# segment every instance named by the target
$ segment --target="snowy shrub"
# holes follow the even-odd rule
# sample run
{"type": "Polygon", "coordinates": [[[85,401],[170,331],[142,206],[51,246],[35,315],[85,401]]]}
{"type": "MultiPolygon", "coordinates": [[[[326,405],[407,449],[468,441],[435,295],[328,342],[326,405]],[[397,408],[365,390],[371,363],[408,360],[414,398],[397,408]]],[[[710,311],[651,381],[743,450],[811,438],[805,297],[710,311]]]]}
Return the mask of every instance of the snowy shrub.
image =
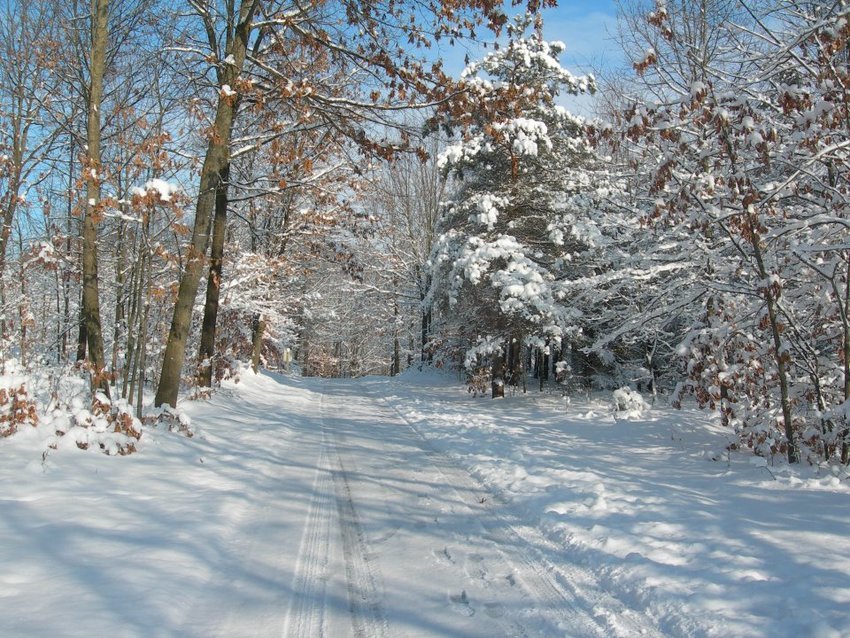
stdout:
{"type": "Polygon", "coordinates": [[[628,387],[621,387],[612,393],[614,412],[616,418],[631,419],[638,419],[651,407],[639,393],[628,387]]]}
{"type": "Polygon", "coordinates": [[[0,438],[9,436],[15,433],[20,425],[27,424],[35,427],[38,423],[38,419],[35,402],[30,399],[24,385],[20,383],[17,387],[5,388],[0,388],[0,438]]]}
{"type": "Polygon", "coordinates": [[[87,408],[77,396],[66,405],[56,405],[49,420],[53,424],[55,435],[49,445],[50,449],[55,449],[75,447],[82,450],[96,449],[110,455],[127,455],[136,451],[136,445],[142,434],[141,424],[132,414],[132,407],[124,400],[110,401],[105,395],[98,393],[87,408]]]}
{"type": "Polygon", "coordinates": [[[189,438],[194,436],[195,432],[192,426],[190,417],[181,410],[165,405],[158,414],[145,415],[144,420],[145,424],[155,426],[163,425],[167,428],[169,432],[177,432],[189,438]]]}
{"type": "Polygon", "coordinates": [[[772,458],[779,454],[784,454],[787,450],[785,438],[784,434],[778,428],[763,421],[754,421],[746,426],[741,428],[738,433],[739,439],[743,445],[752,450],[756,456],[767,458],[772,458]]]}
{"type": "Polygon", "coordinates": [[[3,362],[3,373],[0,377],[0,438],[11,436],[23,425],[37,426],[39,422],[35,398],[33,396],[31,379],[20,366],[20,362],[16,359],[10,359],[3,362]]]}
{"type": "MultiPolygon", "coordinates": [[[[728,447],[732,450],[750,449],[756,457],[763,457],[773,462],[788,454],[788,443],[786,434],[782,426],[781,412],[778,408],[770,409],[757,405],[752,405],[747,401],[741,401],[742,406],[736,406],[737,412],[729,421],[736,435],[736,441],[728,447]]],[[[794,418],[793,425],[801,458],[816,465],[820,459],[829,459],[836,451],[834,442],[831,446],[820,428],[806,427],[804,419],[794,418]]]]}
{"type": "Polygon", "coordinates": [[[489,367],[478,367],[467,373],[467,391],[475,397],[480,396],[485,396],[490,390],[490,371],[489,367]]]}
{"type": "Polygon", "coordinates": [[[134,417],[130,404],[124,399],[110,399],[99,392],[92,398],[89,380],[79,367],[70,366],[63,369],[55,370],[46,378],[37,378],[33,380],[49,396],[44,398],[40,427],[49,428],[54,433],[48,440],[48,447],[53,450],[66,449],[95,450],[111,455],[127,455],[137,451],[136,446],[142,435],[142,423],[134,417]]]}
{"type": "Polygon", "coordinates": [[[462,363],[465,355],[465,345],[460,344],[457,339],[446,338],[432,335],[425,347],[425,353],[426,361],[430,361],[434,368],[439,369],[454,370],[458,370],[462,367],[462,363]]]}

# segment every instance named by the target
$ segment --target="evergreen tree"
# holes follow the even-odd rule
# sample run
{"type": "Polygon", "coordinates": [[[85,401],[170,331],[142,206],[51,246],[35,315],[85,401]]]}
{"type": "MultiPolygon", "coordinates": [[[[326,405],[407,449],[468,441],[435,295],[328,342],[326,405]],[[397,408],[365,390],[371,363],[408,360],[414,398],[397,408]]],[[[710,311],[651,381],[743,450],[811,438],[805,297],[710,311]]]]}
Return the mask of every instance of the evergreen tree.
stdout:
{"type": "Polygon", "coordinates": [[[581,324],[578,311],[570,306],[565,281],[582,274],[582,255],[602,237],[593,221],[585,217],[586,197],[591,190],[590,175],[596,160],[585,135],[584,122],[555,102],[562,91],[574,94],[595,90],[593,77],[575,77],[557,61],[565,45],[543,40],[539,20],[530,34],[531,17],[524,14],[509,29],[509,44],[467,67],[462,76],[476,108],[452,113],[447,117],[448,128],[461,127],[465,131],[461,140],[448,148],[441,157],[442,168],[459,181],[457,195],[443,205],[439,236],[432,254],[433,283],[430,302],[447,305],[459,322],[462,337],[469,344],[465,364],[471,370],[479,366],[481,356],[489,356],[494,384],[506,370],[513,379],[521,366],[521,344],[554,345],[581,324]]]}

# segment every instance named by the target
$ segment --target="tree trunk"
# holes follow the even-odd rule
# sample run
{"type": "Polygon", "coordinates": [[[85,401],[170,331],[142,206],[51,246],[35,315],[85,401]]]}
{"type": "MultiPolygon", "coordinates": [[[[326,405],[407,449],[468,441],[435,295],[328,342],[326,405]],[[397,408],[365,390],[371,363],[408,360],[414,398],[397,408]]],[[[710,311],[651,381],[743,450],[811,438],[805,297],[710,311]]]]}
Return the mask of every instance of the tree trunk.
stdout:
{"type": "Polygon", "coordinates": [[[139,241],[138,258],[131,274],[131,296],[129,316],[129,324],[130,328],[127,332],[126,351],[126,359],[123,374],[122,397],[126,399],[129,389],[129,399],[132,403],[138,355],[137,348],[137,336],[141,334],[140,316],[142,305],[142,294],[143,282],[146,260],[145,241],[139,241]]]}
{"type": "Polygon", "coordinates": [[[148,279],[148,284],[145,291],[145,300],[140,322],[140,334],[138,344],[138,352],[135,361],[136,374],[135,378],[137,395],[136,404],[136,417],[142,419],[143,399],[143,393],[145,382],[146,351],[145,346],[147,339],[147,329],[150,306],[150,298],[149,293],[150,287],[148,279]]]}
{"type": "Polygon", "coordinates": [[[263,337],[265,326],[265,322],[260,314],[258,313],[254,316],[252,328],[252,368],[255,373],[258,373],[262,349],[263,337]]]}
{"type": "Polygon", "coordinates": [[[543,392],[543,348],[534,348],[534,376],[537,380],[540,387],[540,392],[543,392]]]}
{"type": "MultiPolygon", "coordinates": [[[[844,386],[844,401],[850,400],[850,326],[848,320],[850,317],[850,261],[848,261],[848,266],[845,275],[844,304],[844,310],[842,314],[843,326],[843,358],[844,386]]],[[[841,442],[841,462],[846,465],[850,460],[850,427],[846,418],[842,420],[842,431],[840,436],[841,442]]]]}
{"type": "Polygon", "coordinates": [[[544,392],[545,383],[549,377],[549,370],[550,346],[547,345],[543,348],[538,348],[537,350],[535,371],[539,381],[539,391],[544,392]]]}
{"type": "MultiPolygon", "coordinates": [[[[156,408],[166,403],[176,407],[182,369],[194,303],[203,269],[209,238],[210,224],[219,177],[219,172],[226,159],[227,147],[218,140],[219,135],[214,133],[208,149],[201,176],[200,190],[196,207],[194,227],[184,272],[181,278],[163,359],[162,368],[155,400],[156,408]]],[[[217,132],[220,126],[226,126],[228,138],[232,113],[229,106],[220,107],[215,128],[217,132]]]]}
{"type": "Polygon", "coordinates": [[[221,171],[215,199],[215,212],[214,216],[210,262],[202,328],[200,339],[198,381],[200,387],[212,387],[213,358],[215,354],[215,339],[220,296],[223,256],[227,225],[228,187],[230,166],[228,162],[221,171]]]}
{"type": "Polygon", "coordinates": [[[433,359],[432,355],[428,347],[429,336],[431,320],[431,311],[430,308],[422,311],[421,320],[421,350],[420,361],[423,362],[431,363],[433,359]]]}
{"type": "Polygon", "coordinates": [[[4,206],[2,224],[2,229],[0,229],[0,280],[5,280],[5,271],[7,250],[13,222],[17,208],[18,202],[18,195],[20,175],[20,166],[13,162],[13,174],[8,177],[8,187],[7,200],[4,206]]]}
{"type": "Polygon", "coordinates": [[[108,26],[109,0],[92,0],[91,18],[92,34],[89,89],[87,111],[87,139],[88,147],[85,171],[87,201],[83,221],[82,240],[83,320],[85,325],[88,350],[88,359],[92,366],[93,385],[109,396],[109,385],[105,372],[105,362],[99,303],[97,243],[97,230],[96,219],[102,206],[101,197],[101,125],[100,110],[102,101],[108,26]]]}
{"type": "Polygon", "coordinates": [[[310,355],[309,345],[302,333],[299,346],[293,359],[299,363],[304,376],[311,376],[309,365],[310,367],[309,353],[310,355]]]}
{"type": "MultiPolygon", "coordinates": [[[[28,133],[30,124],[26,122],[24,114],[26,109],[13,107],[13,113],[10,124],[11,147],[11,168],[6,178],[7,190],[4,205],[2,221],[2,229],[0,229],[0,280],[5,280],[6,261],[9,241],[19,202],[19,193],[22,183],[26,148],[28,143],[28,133]]],[[[23,94],[23,87],[19,86],[16,92],[23,94]]],[[[15,101],[20,105],[20,97],[16,97],[15,101]]]]}
{"type": "MultiPolygon", "coordinates": [[[[235,101],[232,96],[219,92],[215,119],[202,168],[192,236],[190,242],[185,269],[180,281],[177,298],[164,354],[162,367],[154,405],[158,407],[166,403],[176,407],[193,307],[203,269],[210,236],[211,221],[223,169],[229,164],[229,148],[235,111],[235,101]]],[[[221,71],[219,85],[233,86],[244,65],[253,16],[258,0],[242,0],[239,10],[238,20],[228,52],[233,64],[226,64],[221,71]]]]}
{"type": "Polygon", "coordinates": [[[433,359],[432,355],[428,348],[429,335],[431,327],[432,313],[430,305],[426,307],[424,301],[430,284],[427,280],[424,285],[420,287],[420,297],[421,319],[420,333],[421,345],[420,364],[431,363],[433,359]]]}
{"type": "MultiPolygon", "coordinates": [[[[111,367],[114,376],[111,380],[112,385],[115,386],[118,373],[118,360],[121,336],[127,330],[125,306],[125,275],[124,271],[126,258],[125,241],[125,223],[121,222],[118,235],[118,244],[116,252],[116,266],[115,285],[116,293],[112,351],[111,356],[111,367]]],[[[124,354],[124,364],[126,364],[127,354],[124,354]]]]}
{"type": "MultiPolygon", "coordinates": [[[[398,323],[399,321],[399,310],[398,299],[395,297],[393,306],[394,324],[393,353],[393,359],[392,363],[391,376],[394,376],[400,374],[400,347],[398,323]]],[[[394,289],[396,289],[396,282],[394,282],[394,289]]]]}
{"type": "Polygon", "coordinates": [[[509,347],[509,344],[501,347],[493,356],[491,364],[491,398],[499,398],[504,397],[505,387],[505,363],[504,348],[509,347]]]}
{"type": "MultiPolygon", "coordinates": [[[[27,332],[29,323],[29,306],[26,293],[26,279],[24,275],[22,262],[19,262],[19,271],[21,300],[19,306],[20,338],[20,362],[22,367],[26,368],[28,364],[28,351],[27,332]]],[[[23,252],[21,246],[21,253],[23,252]]]]}
{"type": "MultiPolygon", "coordinates": [[[[69,342],[68,336],[71,330],[71,271],[69,265],[72,253],[72,236],[74,235],[72,225],[74,196],[73,198],[75,138],[71,135],[68,168],[68,186],[65,252],[66,262],[62,269],[63,321],[61,347],[62,361],[67,361],[69,342]]],[[[79,351],[76,359],[80,360],[79,351]]],[[[82,358],[86,357],[84,351],[82,358]]]]}
{"type": "Polygon", "coordinates": [[[81,316],[78,326],[78,332],[76,358],[77,363],[86,360],[87,350],[87,331],[85,322],[81,316]]]}
{"type": "Polygon", "coordinates": [[[518,335],[514,335],[510,339],[507,349],[508,356],[506,376],[509,384],[516,387],[524,376],[523,355],[522,337],[518,335]]]}
{"type": "Polygon", "coordinates": [[[756,231],[756,226],[752,217],[748,215],[748,221],[752,247],[760,278],[764,283],[762,289],[768,312],[768,317],[774,349],[774,357],[776,361],[784,428],[788,446],[787,453],[788,462],[792,464],[800,462],[800,456],[793,427],[789,392],[788,371],[788,361],[782,346],[781,334],[783,329],[780,323],[777,306],[778,295],[774,293],[763,258],[761,248],[761,241],[756,231]]]}

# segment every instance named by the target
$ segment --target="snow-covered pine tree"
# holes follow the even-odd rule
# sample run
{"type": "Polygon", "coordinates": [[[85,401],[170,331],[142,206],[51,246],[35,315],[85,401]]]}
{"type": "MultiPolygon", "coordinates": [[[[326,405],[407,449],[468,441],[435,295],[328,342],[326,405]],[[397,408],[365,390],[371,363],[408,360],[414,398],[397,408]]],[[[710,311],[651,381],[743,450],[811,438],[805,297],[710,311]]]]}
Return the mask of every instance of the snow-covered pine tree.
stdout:
{"type": "Polygon", "coordinates": [[[462,128],[462,139],[447,148],[440,160],[444,169],[459,181],[457,195],[442,206],[440,233],[432,254],[433,285],[429,297],[431,303],[446,307],[447,333],[455,329],[468,347],[465,364],[470,372],[488,360],[495,394],[502,379],[515,380],[523,358],[522,344],[555,347],[566,333],[580,325],[579,313],[571,307],[560,282],[582,270],[580,255],[599,239],[598,229],[574,206],[576,199],[591,189],[590,171],[596,160],[584,131],[584,122],[555,102],[561,92],[576,94],[596,89],[593,76],[576,77],[560,65],[558,58],[564,49],[563,43],[544,41],[540,19],[533,25],[530,15],[522,15],[509,27],[509,43],[466,68],[462,76],[470,94],[470,110],[454,110],[445,120],[449,128],[462,128]]]}

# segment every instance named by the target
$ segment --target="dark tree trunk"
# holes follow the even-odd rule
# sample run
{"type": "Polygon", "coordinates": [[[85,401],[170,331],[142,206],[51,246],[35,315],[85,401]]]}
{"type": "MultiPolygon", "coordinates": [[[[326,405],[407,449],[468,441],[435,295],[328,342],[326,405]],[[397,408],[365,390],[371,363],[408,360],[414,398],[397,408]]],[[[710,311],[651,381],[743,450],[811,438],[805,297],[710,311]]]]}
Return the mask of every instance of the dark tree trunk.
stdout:
{"type": "MultiPolygon", "coordinates": [[[[111,384],[116,385],[118,371],[118,359],[121,336],[127,329],[125,303],[126,299],[125,288],[125,278],[124,273],[126,257],[125,244],[125,224],[122,222],[119,228],[119,234],[117,251],[115,283],[116,294],[112,352],[111,357],[111,366],[113,373],[111,384]]],[[[127,356],[126,352],[124,358],[126,365],[127,356]]]]}
{"type": "Polygon", "coordinates": [[[428,347],[429,336],[431,320],[431,311],[430,308],[422,311],[421,320],[421,351],[420,360],[424,363],[432,363],[432,355],[428,347]]]}
{"type": "Polygon", "coordinates": [[[516,387],[524,376],[523,355],[522,338],[518,335],[514,335],[507,346],[507,360],[506,381],[511,385],[516,387]]]}
{"type": "Polygon", "coordinates": [[[393,359],[391,367],[391,376],[395,376],[401,373],[400,366],[401,357],[400,354],[400,343],[398,335],[395,335],[393,342],[393,359]]]}
{"type": "Polygon", "coordinates": [[[100,110],[102,101],[108,29],[109,0],[92,0],[91,22],[92,36],[90,67],[90,84],[88,88],[87,123],[87,163],[85,169],[87,202],[83,219],[82,242],[82,265],[83,295],[82,312],[86,330],[88,358],[92,366],[93,386],[102,391],[109,397],[109,385],[105,370],[106,366],[99,303],[97,242],[97,219],[101,205],[101,125],[100,110]]]}
{"type": "MultiPolygon", "coordinates": [[[[848,262],[848,266],[845,276],[843,324],[843,347],[844,401],[850,400],[850,319],[850,276],[850,262],[848,262]]],[[[850,460],[850,425],[848,425],[847,420],[843,418],[842,423],[843,428],[841,434],[841,462],[846,465],[850,460]]]]}
{"type": "MultiPolygon", "coordinates": [[[[176,408],[180,384],[180,377],[185,355],[195,298],[203,271],[210,235],[210,229],[222,172],[229,163],[229,150],[236,107],[234,96],[219,95],[215,118],[201,173],[193,231],[185,270],[181,278],[171,324],[164,354],[161,374],[155,398],[155,407],[167,403],[176,408]]],[[[253,18],[259,0],[242,0],[236,18],[228,55],[233,55],[233,63],[224,65],[220,72],[219,84],[233,86],[244,65],[253,18]]]]}
{"type": "MultiPolygon", "coordinates": [[[[67,200],[65,256],[69,263],[72,253],[72,238],[74,234],[72,225],[74,198],[74,169],[75,137],[70,135],[70,148],[68,165],[67,200]]],[[[71,270],[67,263],[62,269],[63,319],[61,347],[61,361],[67,361],[69,346],[69,334],[71,330],[71,270]]],[[[77,360],[84,359],[85,355],[84,348],[81,359],[78,347],[77,360]]]]}
{"type": "Polygon", "coordinates": [[[227,222],[229,163],[221,171],[216,193],[210,264],[200,341],[198,383],[202,387],[211,387],[217,321],[219,307],[223,257],[227,222]]]}
{"type": "Polygon", "coordinates": [[[430,306],[423,305],[426,297],[426,291],[430,288],[430,283],[426,280],[420,287],[420,293],[419,291],[421,314],[420,337],[420,363],[432,363],[432,354],[429,349],[428,345],[432,319],[432,310],[430,306]]]}
{"type": "Polygon", "coordinates": [[[505,360],[502,347],[493,356],[491,364],[491,397],[494,398],[504,397],[505,389],[505,360]]]}
{"type": "MultiPolygon", "coordinates": [[[[393,358],[391,366],[391,377],[400,374],[400,362],[401,358],[400,353],[399,328],[399,311],[398,298],[395,297],[393,307],[394,327],[393,350],[393,358]]],[[[393,281],[393,289],[397,291],[397,282],[393,281]]]]}
{"type": "Polygon", "coordinates": [[[85,321],[81,318],[79,322],[79,327],[77,343],[76,360],[77,362],[81,362],[86,359],[87,347],[87,333],[85,321]]]}
{"type": "MultiPolygon", "coordinates": [[[[138,314],[141,306],[141,285],[142,273],[144,266],[145,256],[140,245],[139,251],[140,255],[130,274],[130,300],[127,336],[125,347],[126,353],[122,378],[122,398],[127,398],[132,368],[135,364],[136,352],[135,344],[137,331],[136,327],[138,314]]],[[[130,390],[130,401],[133,401],[133,394],[130,390]]]]}
{"type": "Polygon", "coordinates": [[[147,286],[148,291],[146,291],[144,304],[140,322],[140,332],[138,344],[138,352],[135,359],[136,363],[136,371],[134,378],[136,383],[137,399],[136,415],[140,420],[142,417],[143,393],[146,377],[146,350],[144,346],[147,342],[147,329],[150,306],[149,299],[149,286],[147,286]]]}

